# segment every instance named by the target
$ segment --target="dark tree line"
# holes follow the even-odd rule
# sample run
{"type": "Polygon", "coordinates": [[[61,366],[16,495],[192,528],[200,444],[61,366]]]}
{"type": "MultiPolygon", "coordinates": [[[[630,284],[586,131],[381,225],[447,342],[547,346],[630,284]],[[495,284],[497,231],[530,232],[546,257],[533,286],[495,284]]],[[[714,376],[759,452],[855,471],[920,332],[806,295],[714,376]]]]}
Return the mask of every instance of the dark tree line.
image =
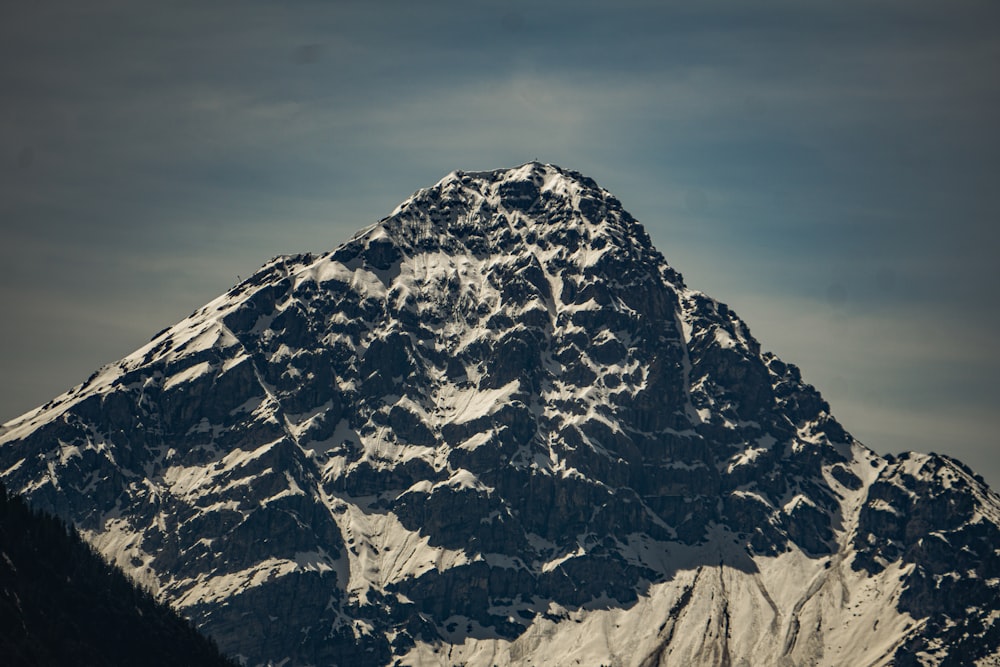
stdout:
{"type": "Polygon", "coordinates": [[[201,635],[187,620],[154,599],[150,592],[138,587],[116,567],[105,562],[79,535],[75,529],[54,516],[31,509],[18,495],[10,494],[0,482],[0,664],[11,667],[42,667],[71,665],[102,667],[130,665],[235,667],[238,663],[223,657],[212,640],[201,635]]]}

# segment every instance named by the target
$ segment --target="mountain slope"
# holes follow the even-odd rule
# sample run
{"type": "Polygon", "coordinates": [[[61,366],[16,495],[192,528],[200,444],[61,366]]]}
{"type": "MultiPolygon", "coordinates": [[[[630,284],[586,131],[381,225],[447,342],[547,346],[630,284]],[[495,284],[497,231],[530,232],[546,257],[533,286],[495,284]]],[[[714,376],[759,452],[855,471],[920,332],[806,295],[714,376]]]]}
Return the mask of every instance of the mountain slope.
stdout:
{"type": "Polygon", "coordinates": [[[235,664],[224,659],[213,645],[170,609],[155,602],[149,594],[136,589],[121,572],[109,566],[59,520],[53,517],[33,512],[17,496],[10,496],[0,484],[0,655],[7,667],[59,665],[178,665],[227,667],[235,664]]]}
{"type": "Polygon", "coordinates": [[[232,652],[254,663],[363,664],[468,662],[472,664],[685,663],[904,664],[915,657],[944,664],[997,654],[1000,500],[960,464],[940,455],[881,458],[851,438],[795,367],[765,353],[731,308],[687,287],[617,200],[585,176],[531,162],[516,169],[449,175],[331,253],[277,258],[241,284],[54,401],[4,426],[0,439],[1,477],[33,502],[73,521],[103,553],[146,582],[232,652]]]}

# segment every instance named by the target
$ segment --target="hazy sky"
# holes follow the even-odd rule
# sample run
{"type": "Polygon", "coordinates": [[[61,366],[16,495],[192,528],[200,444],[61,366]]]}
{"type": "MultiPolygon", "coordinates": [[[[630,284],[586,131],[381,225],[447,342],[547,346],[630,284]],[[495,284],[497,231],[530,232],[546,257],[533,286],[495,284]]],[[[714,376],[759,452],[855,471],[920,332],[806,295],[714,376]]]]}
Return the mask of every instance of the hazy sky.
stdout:
{"type": "Polygon", "coordinates": [[[97,367],[126,355],[278,254],[331,249],[449,171],[511,167],[534,158],[584,172],[617,196],[691,285],[733,306],[766,348],[801,367],[851,433],[879,452],[936,451],[959,456],[1000,488],[1000,356],[996,348],[1000,318],[1000,3],[994,2],[547,2],[146,2],[114,0],[32,2],[11,0],[0,13],[0,421],[10,419],[84,380],[97,367]]]}

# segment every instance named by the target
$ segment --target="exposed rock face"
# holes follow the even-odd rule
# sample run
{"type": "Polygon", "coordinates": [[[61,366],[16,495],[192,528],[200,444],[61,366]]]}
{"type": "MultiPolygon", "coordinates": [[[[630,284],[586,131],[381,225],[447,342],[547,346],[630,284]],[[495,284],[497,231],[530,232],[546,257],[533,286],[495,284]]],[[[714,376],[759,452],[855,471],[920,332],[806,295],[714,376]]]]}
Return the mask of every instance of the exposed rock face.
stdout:
{"type": "Polygon", "coordinates": [[[5,426],[0,438],[0,471],[10,487],[77,524],[95,545],[191,617],[228,652],[259,663],[382,665],[396,660],[482,664],[591,664],[844,663],[969,660],[996,654],[1000,643],[1000,501],[960,464],[941,456],[881,458],[852,439],[796,368],[763,351],[729,307],[687,287],[617,200],[588,178],[553,166],[530,163],[517,169],[449,175],[331,253],[278,258],[240,285],[61,397],[5,426]]]}

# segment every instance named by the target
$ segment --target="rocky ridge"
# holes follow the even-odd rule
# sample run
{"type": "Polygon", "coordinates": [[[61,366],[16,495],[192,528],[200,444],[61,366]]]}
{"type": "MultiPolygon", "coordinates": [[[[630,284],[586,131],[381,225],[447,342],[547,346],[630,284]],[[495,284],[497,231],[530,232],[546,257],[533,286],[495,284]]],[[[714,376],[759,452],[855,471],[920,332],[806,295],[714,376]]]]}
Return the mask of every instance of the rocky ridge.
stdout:
{"type": "Polygon", "coordinates": [[[94,545],[249,664],[477,664],[670,663],[905,664],[986,661],[1000,649],[1000,500],[975,475],[949,457],[913,454],[882,458],[852,438],[796,368],[763,351],[731,308],[687,287],[620,203],[590,179],[551,165],[530,163],[514,169],[452,174],[405,200],[393,213],[328,254],[276,258],[247,280],[52,402],[4,426],[0,436],[0,475],[10,488],[76,524],[94,545]]]}

